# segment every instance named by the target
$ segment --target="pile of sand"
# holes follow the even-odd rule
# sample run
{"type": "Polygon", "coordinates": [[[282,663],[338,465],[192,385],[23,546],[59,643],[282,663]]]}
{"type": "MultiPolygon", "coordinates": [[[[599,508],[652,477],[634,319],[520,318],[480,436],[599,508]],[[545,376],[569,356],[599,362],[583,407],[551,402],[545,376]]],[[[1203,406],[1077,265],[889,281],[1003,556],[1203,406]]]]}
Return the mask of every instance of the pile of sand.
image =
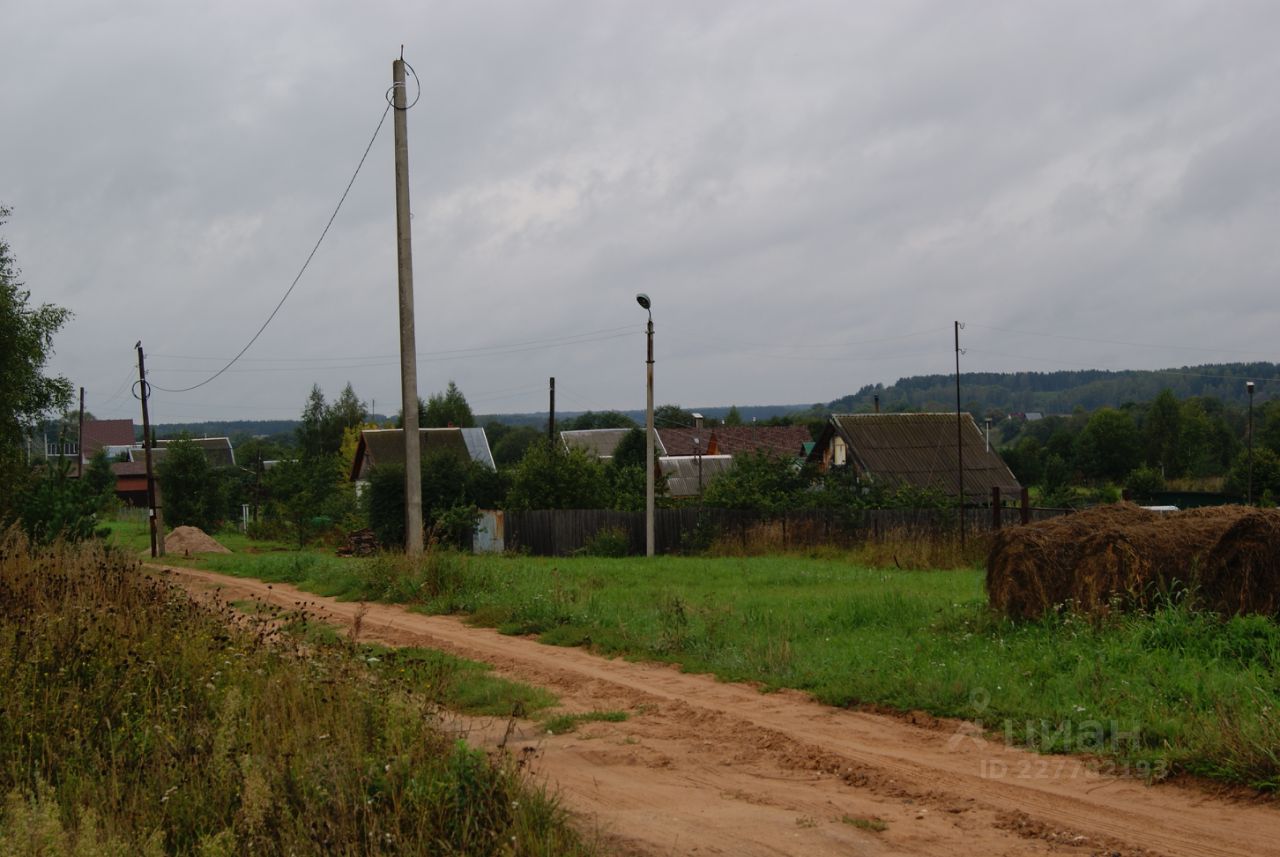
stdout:
{"type": "Polygon", "coordinates": [[[1232,505],[1159,515],[1130,504],[1113,504],[1027,526],[1004,530],[995,537],[987,562],[987,590],[991,605],[1013,617],[1032,618],[1063,607],[1085,613],[1103,613],[1115,609],[1144,608],[1169,597],[1189,594],[1194,605],[1229,615],[1248,612],[1275,616],[1280,610],[1280,512],[1232,505]]]}
{"type": "Polygon", "coordinates": [[[199,528],[188,526],[178,526],[164,540],[166,554],[179,554],[185,556],[201,553],[230,553],[232,552],[199,528]]]}

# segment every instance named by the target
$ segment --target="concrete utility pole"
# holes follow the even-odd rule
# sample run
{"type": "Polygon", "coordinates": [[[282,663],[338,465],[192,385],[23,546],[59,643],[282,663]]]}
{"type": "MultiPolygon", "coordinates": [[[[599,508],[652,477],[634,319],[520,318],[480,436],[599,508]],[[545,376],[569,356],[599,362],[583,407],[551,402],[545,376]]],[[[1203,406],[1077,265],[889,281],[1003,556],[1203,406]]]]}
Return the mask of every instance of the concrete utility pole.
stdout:
{"type": "Polygon", "coordinates": [[[959,493],[958,514],[960,545],[963,550],[965,543],[965,518],[964,514],[965,498],[962,425],[961,416],[960,358],[959,331],[963,326],[959,321],[955,321],[956,405],[956,414],[959,493]]]}
{"type": "Polygon", "coordinates": [[[149,527],[150,525],[150,554],[154,558],[163,554],[163,541],[157,539],[156,496],[152,462],[150,429],[148,405],[149,393],[149,386],[146,379],[143,348],[139,340],[135,347],[138,353],[139,387],[138,396],[141,402],[144,435],[143,442],[146,476],[149,527]]]}
{"type": "Polygon", "coordinates": [[[402,57],[393,63],[394,150],[395,164],[400,338],[403,421],[405,445],[405,506],[406,514],[405,551],[412,556],[420,555],[423,550],[423,531],[421,485],[421,459],[416,372],[416,347],[413,287],[406,106],[405,65],[402,57]]]}

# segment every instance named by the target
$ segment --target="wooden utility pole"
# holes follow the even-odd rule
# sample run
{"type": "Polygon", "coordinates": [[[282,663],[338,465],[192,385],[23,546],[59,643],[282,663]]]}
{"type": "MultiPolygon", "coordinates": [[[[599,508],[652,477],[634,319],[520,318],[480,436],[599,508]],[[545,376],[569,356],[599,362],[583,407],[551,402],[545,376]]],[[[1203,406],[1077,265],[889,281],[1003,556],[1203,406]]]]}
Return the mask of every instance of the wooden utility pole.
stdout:
{"type": "Polygon", "coordinates": [[[961,413],[960,359],[959,331],[962,326],[959,321],[955,321],[956,403],[957,450],[958,458],[958,482],[959,492],[958,517],[960,544],[963,550],[965,544],[965,515],[964,511],[965,501],[963,450],[963,439],[961,413]]]}
{"type": "Polygon", "coordinates": [[[84,454],[83,441],[84,411],[85,391],[83,387],[79,387],[79,410],[77,444],[77,477],[83,477],[83,462],[84,454]]]}
{"type": "Polygon", "coordinates": [[[555,440],[555,378],[550,376],[549,399],[549,412],[548,435],[549,444],[554,448],[555,440]]]}
{"type": "Polygon", "coordinates": [[[411,557],[423,553],[423,519],[421,491],[421,454],[416,373],[416,347],[412,261],[406,104],[405,65],[402,56],[393,65],[394,150],[395,168],[399,307],[403,422],[405,446],[405,550],[411,557]]]}
{"type": "Polygon", "coordinates": [[[140,341],[135,346],[138,353],[139,388],[138,397],[141,401],[143,425],[143,442],[146,476],[149,528],[150,526],[150,553],[153,558],[159,556],[158,548],[155,488],[153,474],[148,404],[149,386],[146,379],[143,348],[140,341]]]}

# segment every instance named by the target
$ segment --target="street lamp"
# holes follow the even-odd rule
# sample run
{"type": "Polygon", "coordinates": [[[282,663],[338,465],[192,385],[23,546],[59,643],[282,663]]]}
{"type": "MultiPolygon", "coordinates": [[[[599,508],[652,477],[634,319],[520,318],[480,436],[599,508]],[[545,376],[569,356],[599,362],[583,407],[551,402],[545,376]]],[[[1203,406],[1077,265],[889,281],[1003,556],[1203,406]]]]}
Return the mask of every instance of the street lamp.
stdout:
{"type": "Polygon", "coordinates": [[[655,531],[654,527],[655,503],[654,447],[655,443],[653,382],[654,372],[653,340],[654,330],[650,297],[644,293],[638,293],[635,300],[648,313],[647,332],[646,436],[646,557],[652,557],[655,552],[655,531]]]}
{"type": "Polygon", "coordinates": [[[1254,381],[1246,381],[1246,387],[1249,398],[1248,429],[1248,475],[1247,504],[1252,505],[1253,499],[1252,494],[1253,478],[1253,402],[1255,387],[1254,381]]]}
{"type": "Polygon", "coordinates": [[[693,439],[694,452],[697,464],[698,494],[699,504],[701,507],[703,490],[702,458],[700,437],[696,436],[693,439]]]}

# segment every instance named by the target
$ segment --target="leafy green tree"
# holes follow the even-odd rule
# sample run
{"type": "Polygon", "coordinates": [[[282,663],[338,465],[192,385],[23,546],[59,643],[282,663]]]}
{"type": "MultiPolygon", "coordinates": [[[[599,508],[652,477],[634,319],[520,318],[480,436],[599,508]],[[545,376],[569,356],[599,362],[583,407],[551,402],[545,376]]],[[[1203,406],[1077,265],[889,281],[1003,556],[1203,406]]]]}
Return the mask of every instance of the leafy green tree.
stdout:
{"type": "Polygon", "coordinates": [[[516,464],[524,455],[530,445],[546,438],[545,434],[531,426],[508,426],[491,420],[485,427],[496,466],[500,469],[508,468],[516,464]]]}
{"type": "Polygon", "coordinates": [[[422,416],[421,427],[430,427],[435,428],[452,426],[462,428],[468,428],[476,426],[474,416],[468,403],[454,381],[450,380],[444,393],[436,393],[429,398],[422,416]]]}
{"type": "Polygon", "coordinates": [[[352,385],[348,382],[334,402],[325,410],[324,417],[327,432],[341,437],[348,428],[363,426],[368,417],[368,411],[355,393],[352,385]]]}
{"type": "MultiPolygon", "coordinates": [[[[463,458],[448,450],[434,450],[423,460],[421,480],[424,523],[453,544],[465,544],[470,535],[466,521],[474,529],[479,508],[498,508],[502,503],[506,485],[500,474],[483,464],[463,458]]],[[[371,474],[368,492],[368,513],[370,525],[380,543],[389,547],[403,545],[405,517],[404,494],[404,469],[402,465],[377,466],[371,474]]]]}
{"type": "Polygon", "coordinates": [[[654,415],[654,423],[656,428],[665,428],[692,427],[695,422],[691,412],[676,404],[664,404],[655,408],[654,415]]]}
{"type": "Polygon", "coordinates": [[[331,431],[326,419],[328,407],[323,393],[318,384],[313,384],[302,413],[301,425],[297,428],[297,436],[299,451],[304,459],[316,458],[336,451],[340,447],[341,437],[331,437],[331,431]]]}
{"type": "Polygon", "coordinates": [[[1132,471],[1125,480],[1125,488],[1134,502],[1149,502],[1154,495],[1165,490],[1165,480],[1160,470],[1153,467],[1145,466],[1132,471]]]}
{"type": "Polygon", "coordinates": [[[1181,407],[1170,390],[1164,389],[1153,401],[1147,413],[1143,429],[1146,461],[1147,465],[1160,471],[1168,477],[1175,478],[1182,475],[1184,464],[1181,445],[1182,433],[1181,407]]]}
{"type": "Polygon", "coordinates": [[[636,421],[624,414],[615,410],[610,410],[601,412],[587,411],[574,418],[564,421],[561,427],[564,430],[586,430],[608,428],[632,428],[637,425],[636,421]]]}
{"type": "Polygon", "coordinates": [[[739,426],[743,425],[743,419],[736,405],[732,405],[722,421],[725,426],[739,426]]]}
{"type": "MultiPolygon", "coordinates": [[[[1253,496],[1256,502],[1266,497],[1271,504],[1280,498],[1280,456],[1268,447],[1255,445],[1252,464],[1252,480],[1253,496]]],[[[1246,450],[1237,456],[1231,467],[1226,483],[1227,492],[1241,498],[1246,498],[1249,485],[1249,457],[1246,450]]]]}
{"type": "Polygon", "coordinates": [[[96,514],[100,498],[94,494],[87,480],[69,477],[69,461],[64,460],[50,465],[41,477],[27,479],[17,486],[17,522],[31,541],[38,544],[46,544],[60,538],[72,541],[84,540],[93,535],[97,521],[96,514]]]}
{"type": "Polygon", "coordinates": [[[218,473],[210,466],[205,452],[188,437],[184,436],[169,443],[157,468],[158,481],[161,487],[165,521],[170,526],[193,526],[209,532],[216,530],[226,518],[228,501],[223,481],[218,473]]]}
{"type": "MultiPolygon", "coordinates": [[[[0,489],[0,520],[11,513],[10,502],[17,492],[13,491],[23,480],[23,450],[25,434],[47,413],[67,406],[71,399],[71,384],[61,376],[48,377],[43,372],[51,355],[54,336],[71,316],[68,310],[48,304],[33,307],[29,305],[30,291],[23,289],[18,268],[7,241],[0,237],[0,489]]],[[[0,227],[6,222],[11,212],[9,208],[0,205],[0,227]]]]}
{"type": "Polygon", "coordinates": [[[760,452],[735,456],[729,470],[717,477],[704,492],[704,505],[721,508],[750,510],[770,514],[805,505],[803,495],[809,488],[809,476],[790,458],[760,452]]]}
{"type": "Polygon", "coordinates": [[[355,501],[345,464],[337,454],[315,456],[295,461],[281,461],[263,475],[263,488],[266,516],[269,520],[282,522],[300,547],[336,529],[355,523],[355,501]]]}
{"type": "Polygon", "coordinates": [[[1272,401],[1263,406],[1259,413],[1255,413],[1254,427],[1255,433],[1255,450],[1258,445],[1265,446],[1280,455],[1280,401],[1272,401]]]}
{"type": "Polygon", "coordinates": [[[531,445],[513,472],[511,488],[507,499],[508,507],[515,509],[590,509],[603,508],[608,505],[608,484],[605,471],[598,459],[579,448],[565,451],[561,445],[552,445],[542,441],[531,445]]]}
{"type": "Polygon", "coordinates": [[[1185,465],[1185,474],[1195,477],[1217,476],[1225,473],[1230,466],[1239,447],[1239,441],[1226,423],[1221,404],[1215,400],[1200,398],[1191,398],[1182,402],[1181,419],[1181,455],[1185,465]]]}
{"type": "Polygon", "coordinates": [[[1086,477],[1120,481],[1141,462],[1142,442],[1136,425],[1130,412],[1103,407],[1091,416],[1077,441],[1077,464],[1086,477]]]}
{"type": "Polygon", "coordinates": [[[118,502],[115,496],[116,479],[105,450],[99,450],[91,459],[83,475],[84,481],[90,495],[96,499],[96,510],[100,513],[105,513],[114,508],[118,502]]]}
{"type": "MultiPolygon", "coordinates": [[[[625,434],[619,442],[613,453],[613,464],[618,467],[636,466],[640,468],[642,475],[646,464],[646,429],[634,428],[625,434]]],[[[655,462],[658,456],[658,451],[655,442],[655,462]]]]}

